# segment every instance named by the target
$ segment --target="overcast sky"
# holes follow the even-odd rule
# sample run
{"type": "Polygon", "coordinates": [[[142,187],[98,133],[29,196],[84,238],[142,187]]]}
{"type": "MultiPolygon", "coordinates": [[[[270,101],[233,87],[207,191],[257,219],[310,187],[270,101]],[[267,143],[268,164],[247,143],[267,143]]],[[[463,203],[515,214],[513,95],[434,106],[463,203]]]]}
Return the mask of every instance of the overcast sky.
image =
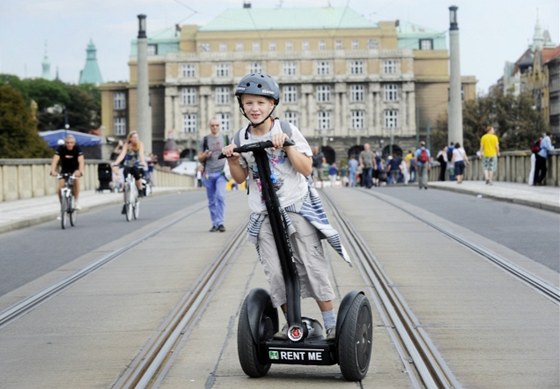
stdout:
{"type": "MultiPolygon", "coordinates": [[[[137,14],[147,14],[148,34],[176,24],[194,24],[203,25],[225,9],[242,7],[244,0],[223,0],[201,1],[173,0],[0,0],[0,72],[31,78],[41,76],[41,65],[46,47],[53,77],[57,71],[64,82],[77,83],[80,71],[85,65],[87,45],[91,38],[97,49],[97,57],[104,82],[128,80],[128,61],[131,40],[135,39],[138,29],[137,14]]],[[[532,41],[535,25],[538,18],[543,29],[549,30],[553,43],[559,45],[559,0],[447,0],[252,0],[253,8],[313,6],[348,6],[374,22],[385,20],[401,20],[446,33],[449,27],[449,6],[457,4],[460,35],[461,74],[474,76],[479,80],[478,91],[485,92],[502,75],[505,61],[516,61],[532,41]]]]}

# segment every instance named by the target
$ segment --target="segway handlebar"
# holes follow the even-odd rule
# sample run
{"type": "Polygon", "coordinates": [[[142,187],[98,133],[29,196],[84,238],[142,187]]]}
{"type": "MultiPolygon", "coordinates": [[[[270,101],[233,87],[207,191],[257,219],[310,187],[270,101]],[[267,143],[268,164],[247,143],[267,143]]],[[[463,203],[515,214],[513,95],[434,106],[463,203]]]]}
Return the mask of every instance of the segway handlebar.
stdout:
{"type": "MultiPolygon", "coordinates": [[[[269,141],[264,141],[246,144],[236,148],[232,151],[239,153],[249,152],[253,152],[262,150],[274,147],[272,141],[268,140],[269,141]]],[[[284,142],[283,147],[296,145],[295,144],[294,140],[288,139],[284,142]]],[[[222,152],[218,158],[220,159],[227,158],[222,152]]]]}

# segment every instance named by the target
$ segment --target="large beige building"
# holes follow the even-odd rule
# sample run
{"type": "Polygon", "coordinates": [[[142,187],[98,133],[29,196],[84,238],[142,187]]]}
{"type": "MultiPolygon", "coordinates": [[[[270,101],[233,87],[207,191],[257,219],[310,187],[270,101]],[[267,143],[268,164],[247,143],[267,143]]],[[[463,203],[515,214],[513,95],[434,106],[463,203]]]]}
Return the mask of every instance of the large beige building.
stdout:
{"type": "MultiPolygon", "coordinates": [[[[153,35],[148,40],[148,57],[153,151],[161,155],[167,138],[174,138],[184,157],[194,156],[200,137],[208,132],[209,117],[219,116],[224,130],[231,134],[246,124],[234,95],[236,84],[247,73],[266,73],[275,78],[280,86],[282,98],[275,114],[291,122],[299,128],[312,144],[322,145],[330,159],[347,159],[349,150],[368,142],[375,148],[383,148],[385,154],[413,147],[419,139],[426,139],[438,116],[446,114],[448,101],[449,59],[445,34],[410,24],[388,21],[372,22],[349,8],[290,8],[260,9],[246,4],[243,8],[226,10],[205,26],[186,25],[153,35]]],[[[106,136],[121,138],[136,127],[136,46],[133,42],[130,62],[130,83],[110,83],[102,85],[102,122],[106,136]]],[[[475,77],[463,77],[463,98],[475,98],[475,77]]]]}

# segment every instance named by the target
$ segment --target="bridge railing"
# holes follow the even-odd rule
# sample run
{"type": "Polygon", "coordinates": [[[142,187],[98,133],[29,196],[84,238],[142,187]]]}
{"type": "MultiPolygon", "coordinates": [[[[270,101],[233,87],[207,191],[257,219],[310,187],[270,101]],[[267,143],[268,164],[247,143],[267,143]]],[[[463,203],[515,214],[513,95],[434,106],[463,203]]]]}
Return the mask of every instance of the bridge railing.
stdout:
{"type": "MultiPolygon", "coordinates": [[[[51,159],[0,159],[0,201],[10,201],[50,195],[54,195],[56,190],[56,178],[50,176],[51,159]]],[[[195,178],[191,176],[183,175],[161,169],[156,168],[152,176],[156,185],[162,187],[172,187],[195,188],[195,178]]],[[[98,176],[98,165],[108,161],[94,160],[90,160],[86,162],[84,175],[80,180],[81,190],[95,190],[100,187],[98,176]]]]}
{"type": "MultiPolygon", "coordinates": [[[[513,151],[511,152],[503,152],[498,158],[498,163],[497,170],[493,177],[495,181],[518,183],[523,183],[528,184],[528,181],[531,168],[531,151],[513,151]]],[[[550,186],[559,186],[560,150],[555,150],[549,154],[547,162],[547,174],[546,183],[550,186]]],[[[471,156],[469,159],[470,164],[465,170],[465,180],[484,180],[484,176],[481,158],[471,156]]],[[[429,177],[429,181],[437,181],[440,169],[439,163],[433,162],[429,177]]]]}

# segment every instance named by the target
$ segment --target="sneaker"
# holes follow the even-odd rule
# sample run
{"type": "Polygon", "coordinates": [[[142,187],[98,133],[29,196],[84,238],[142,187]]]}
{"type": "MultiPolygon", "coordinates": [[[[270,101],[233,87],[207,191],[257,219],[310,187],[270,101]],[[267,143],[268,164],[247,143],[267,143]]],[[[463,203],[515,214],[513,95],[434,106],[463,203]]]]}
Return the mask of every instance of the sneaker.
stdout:
{"type": "Polygon", "coordinates": [[[286,322],[282,328],[282,329],[275,334],[274,334],[273,338],[275,339],[279,339],[284,340],[288,339],[288,325],[286,322]]]}
{"type": "Polygon", "coordinates": [[[214,226],[213,225],[209,231],[210,232],[214,232],[218,231],[218,227],[214,226]]]}
{"type": "Polygon", "coordinates": [[[219,230],[217,231],[223,232],[227,231],[226,230],[224,225],[219,225],[217,229],[219,230]]]}
{"type": "Polygon", "coordinates": [[[327,335],[326,340],[328,341],[335,340],[336,338],[336,327],[330,327],[332,328],[328,328],[326,332],[327,335]]]}

